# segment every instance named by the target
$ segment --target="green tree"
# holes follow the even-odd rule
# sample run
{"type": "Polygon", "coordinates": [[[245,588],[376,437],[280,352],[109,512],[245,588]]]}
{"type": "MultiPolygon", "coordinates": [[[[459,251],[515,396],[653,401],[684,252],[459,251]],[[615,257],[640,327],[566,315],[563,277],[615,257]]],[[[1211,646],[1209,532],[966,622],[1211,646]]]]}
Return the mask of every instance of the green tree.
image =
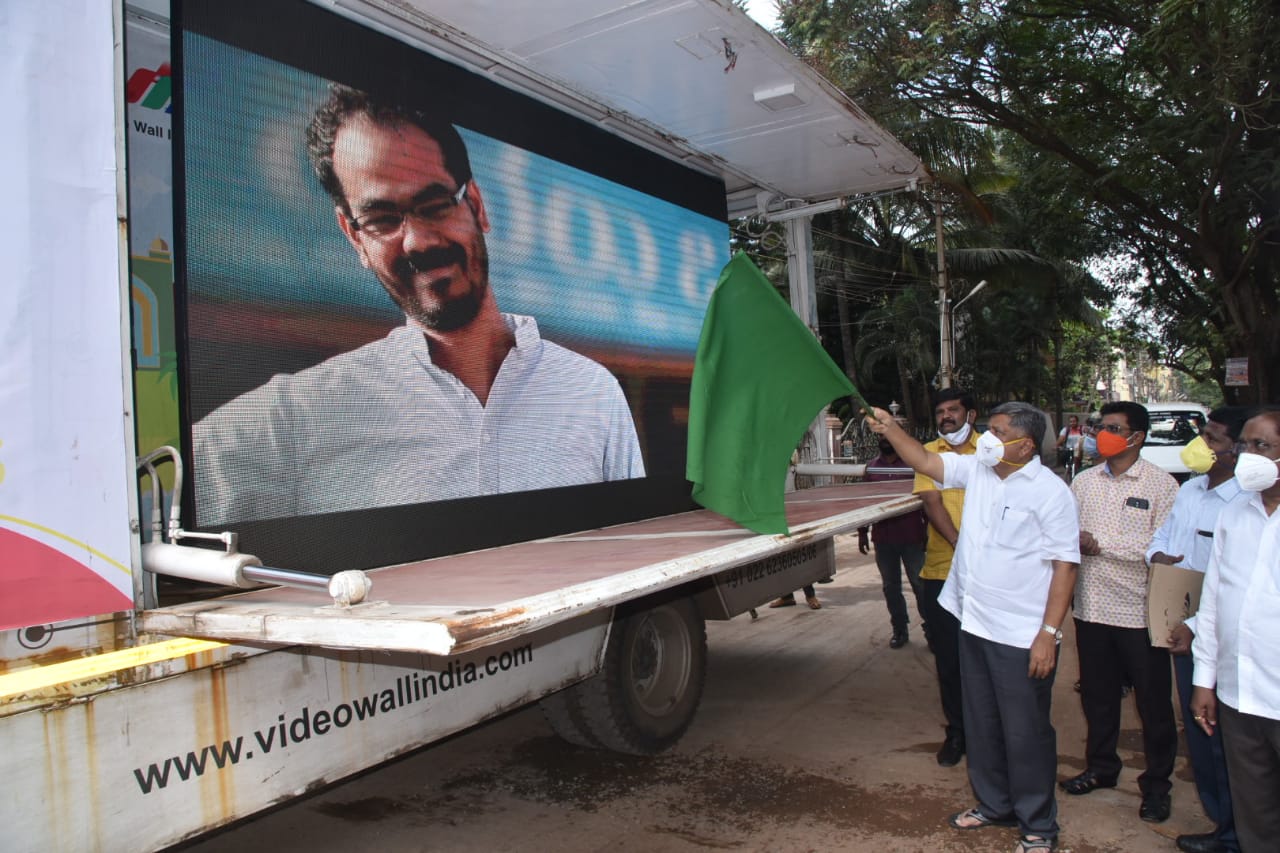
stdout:
{"type": "Polygon", "coordinates": [[[1021,173],[1067,232],[1088,228],[1087,251],[1115,262],[1114,284],[1131,305],[1132,325],[1148,337],[1168,364],[1198,379],[1221,381],[1227,356],[1248,355],[1253,379],[1248,399],[1280,400],[1280,105],[1276,90],[1280,58],[1280,18],[1273,0],[1061,0],[1035,3],[987,0],[784,0],[780,17],[785,39],[876,116],[904,102],[923,116],[996,129],[1009,136],[1021,173]]]}
{"type": "MultiPolygon", "coordinates": [[[[844,364],[849,378],[869,396],[900,399],[909,420],[929,422],[928,394],[938,367],[939,336],[936,279],[936,211],[943,213],[947,263],[960,296],[980,278],[989,280],[991,309],[975,301],[957,318],[957,326],[971,318],[957,351],[962,383],[989,402],[1017,397],[1062,410],[1062,365],[1070,362],[1063,349],[1065,322],[1097,323],[1097,314],[1087,299],[1105,297],[1104,291],[1075,265],[1056,256],[1060,247],[1073,248],[1072,235],[1060,228],[1038,229],[1037,195],[1023,186],[993,134],[972,126],[924,117],[894,130],[927,159],[937,189],[861,199],[843,211],[814,217],[813,228],[821,332],[833,356],[844,364]],[[975,369],[975,358],[1002,348],[998,370],[975,369]]],[[[785,263],[767,247],[782,248],[776,228],[742,227],[739,244],[757,252],[757,260],[777,284],[785,278],[785,263]]]]}
{"type": "Polygon", "coordinates": [[[873,375],[882,365],[892,370],[897,387],[893,396],[902,401],[904,415],[911,424],[927,422],[929,410],[927,392],[932,378],[938,367],[938,336],[937,311],[928,288],[915,285],[887,295],[879,305],[861,313],[854,353],[860,370],[867,375],[873,375]]]}

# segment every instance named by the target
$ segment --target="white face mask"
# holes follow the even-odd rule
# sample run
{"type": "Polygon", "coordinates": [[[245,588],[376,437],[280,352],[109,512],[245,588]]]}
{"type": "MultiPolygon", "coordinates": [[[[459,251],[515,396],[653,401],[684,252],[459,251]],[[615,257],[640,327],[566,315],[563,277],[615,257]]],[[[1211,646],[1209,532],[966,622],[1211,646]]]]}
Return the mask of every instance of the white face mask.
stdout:
{"type": "Polygon", "coordinates": [[[987,430],[978,437],[976,456],[978,461],[985,466],[993,468],[997,466],[1003,458],[1004,450],[1004,443],[991,432],[987,430]]]}
{"type": "Polygon", "coordinates": [[[963,444],[968,438],[971,431],[971,427],[968,421],[965,421],[961,428],[951,433],[944,433],[939,430],[938,435],[952,445],[957,446],[963,444]]]}
{"type": "Polygon", "coordinates": [[[1004,443],[990,430],[980,435],[977,444],[976,458],[982,464],[993,468],[1003,462],[1016,468],[1023,468],[1029,462],[1014,462],[1004,458],[1004,449],[1009,446],[1027,440],[1027,437],[1020,437],[1004,443]]]}
{"type": "Polygon", "coordinates": [[[1252,492],[1261,492],[1275,484],[1280,477],[1280,468],[1275,461],[1256,453],[1247,452],[1238,455],[1235,470],[1235,476],[1242,490],[1252,492]]]}

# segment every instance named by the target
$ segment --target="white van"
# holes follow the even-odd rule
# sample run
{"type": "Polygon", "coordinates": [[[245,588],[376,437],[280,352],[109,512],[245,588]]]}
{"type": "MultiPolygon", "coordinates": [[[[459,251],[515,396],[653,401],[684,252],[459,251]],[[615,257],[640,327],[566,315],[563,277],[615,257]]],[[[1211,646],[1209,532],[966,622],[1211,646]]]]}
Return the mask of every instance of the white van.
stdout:
{"type": "Polygon", "coordinates": [[[1200,428],[1207,418],[1209,410],[1200,404],[1185,402],[1154,402],[1145,404],[1150,418],[1150,427],[1141,453],[1142,457],[1175,476],[1180,481],[1186,480],[1192,473],[1182,462],[1180,456],[1182,448],[1198,435],[1200,428]]]}

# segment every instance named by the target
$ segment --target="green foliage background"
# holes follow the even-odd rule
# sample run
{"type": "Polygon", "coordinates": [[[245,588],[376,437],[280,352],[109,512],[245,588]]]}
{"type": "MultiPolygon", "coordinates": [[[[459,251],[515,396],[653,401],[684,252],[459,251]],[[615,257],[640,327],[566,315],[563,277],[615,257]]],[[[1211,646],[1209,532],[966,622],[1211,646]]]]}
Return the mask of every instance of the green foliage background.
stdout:
{"type": "MultiPolygon", "coordinates": [[[[986,403],[1017,397],[1060,411],[1092,406],[1120,358],[1139,387],[1156,363],[1180,372],[1179,392],[1205,403],[1280,401],[1280,106],[1275,95],[1280,68],[1280,9],[1265,0],[1170,0],[1019,2],[920,0],[780,0],[779,37],[917,153],[935,177],[934,190],[869,200],[813,221],[823,334],[830,350],[868,395],[897,397],[918,419],[938,362],[933,220],[936,210],[944,216],[948,263],[958,300],[982,278],[990,284],[956,313],[963,328],[956,354],[962,377],[986,403]],[[1249,357],[1252,386],[1223,388],[1226,357],[1249,357]]],[[[780,281],[784,280],[776,231],[747,225],[739,238],[780,281]]]]}

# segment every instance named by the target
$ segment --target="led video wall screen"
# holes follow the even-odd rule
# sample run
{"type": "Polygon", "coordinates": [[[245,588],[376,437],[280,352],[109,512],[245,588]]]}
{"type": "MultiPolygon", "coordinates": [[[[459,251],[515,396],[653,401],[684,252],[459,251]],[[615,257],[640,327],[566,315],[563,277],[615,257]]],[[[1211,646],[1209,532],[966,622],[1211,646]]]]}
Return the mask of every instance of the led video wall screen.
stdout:
{"type": "Polygon", "coordinates": [[[688,387],[703,312],[729,249],[723,184],[485,78],[305,2],[184,2],[175,4],[179,295],[184,438],[193,484],[187,504],[200,528],[240,530],[246,549],[284,565],[330,570],[414,559],[688,508],[684,468],[688,387]]]}

